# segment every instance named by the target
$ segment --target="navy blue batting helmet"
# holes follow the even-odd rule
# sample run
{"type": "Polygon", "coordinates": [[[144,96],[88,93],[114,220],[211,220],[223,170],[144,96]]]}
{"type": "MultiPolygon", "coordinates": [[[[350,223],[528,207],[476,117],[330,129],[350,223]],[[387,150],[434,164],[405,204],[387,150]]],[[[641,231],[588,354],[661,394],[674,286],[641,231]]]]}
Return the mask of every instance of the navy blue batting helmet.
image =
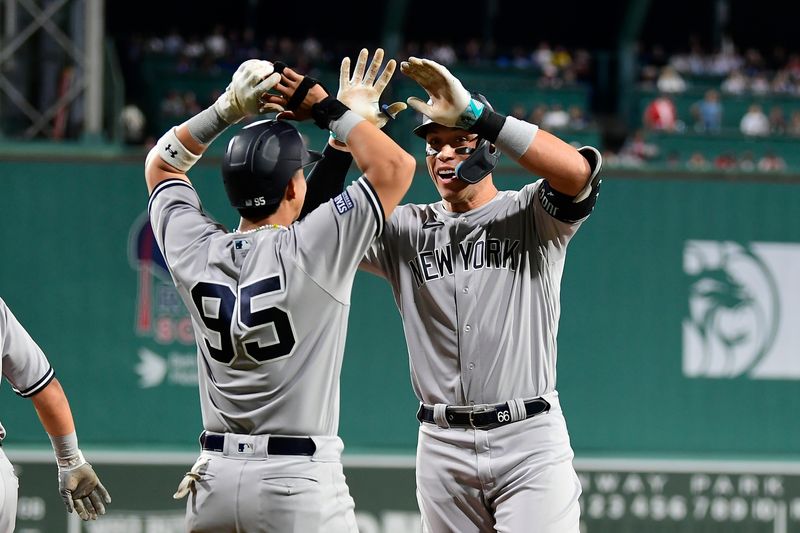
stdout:
{"type": "Polygon", "coordinates": [[[223,159],[222,168],[224,186],[230,202],[234,208],[243,209],[272,205],[281,201],[288,183],[297,170],[318,161],[323,157],[321,153],[307,149],[299,132],[293,125],[281,120],[263,120],[245,126],[230,140],[223,159]]]}

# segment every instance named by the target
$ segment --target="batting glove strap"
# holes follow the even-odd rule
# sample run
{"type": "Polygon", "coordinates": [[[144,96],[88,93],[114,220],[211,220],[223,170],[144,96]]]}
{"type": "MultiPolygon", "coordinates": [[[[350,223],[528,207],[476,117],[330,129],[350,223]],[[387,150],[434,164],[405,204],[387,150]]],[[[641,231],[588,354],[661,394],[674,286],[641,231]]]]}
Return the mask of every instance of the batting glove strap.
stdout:
{"type": "Polygon", "coordinates": [[[332,96],[331,95],[313,105],[311,109],[311,115],[316,125],[322,129],[330,129],[331,122],[342,117],[349,109],[345,104],[332,96]]]}
{"type": "Polygon", "coordinates": [[[286,105],[286,109],[291,110],[296,110],[301,104],[307,95],[310,89],[319,83],[319,81],[308,76],[305,76],[289,99],[286,105]]]}
{"type": "Polygon", "coordinates": [[[73,454],[64,456],[56,456],[57,465],[58,465],[59,472],[66,472],[74,470],[87,463],[81,451],[77,449],[77,452],[73,454]]]}
{"type": "Polygon", "coordinates": [[[456,127],[464,129],[477,134],[481,137],[488,140],[493,144],[497,141],[498,137],[506,122],[507,117],[503,115],[489,110],[479,102],[473,99],[470,103],[470,105],[465,113],[471,117],[474,103],[480,104],[481,108],[480,112],[476,118],[470,122],[466,120],[462,121],[462,117],[466,114],[462,114],[456,127]]]}

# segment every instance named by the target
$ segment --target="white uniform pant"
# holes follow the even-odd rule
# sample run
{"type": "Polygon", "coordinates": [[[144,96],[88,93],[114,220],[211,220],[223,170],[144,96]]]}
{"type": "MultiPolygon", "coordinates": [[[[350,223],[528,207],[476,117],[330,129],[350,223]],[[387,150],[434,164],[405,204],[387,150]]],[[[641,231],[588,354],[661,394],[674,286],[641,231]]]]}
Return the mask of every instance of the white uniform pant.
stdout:
{"type": "Polygon", "coordinates": [[[316,445],[314,456],[293,456],[240,453],[237,438],[252,445],[249,449],[266,450],[267,435],[258,436],[226,434],[225,452],[204,451],[203,455],[210,456],[208,463],[199,470],[200,480],[195,483],[196,490],[188,495],[186,519],[186,531],[193,533],[358,533],[354,511],[354,502],[349,493],[341,462],[342,442],[339,437],[312,437],[316,445]]]}
{"type": "Polygon", "coordinates": [[[556,392],[545,396],[552,408],[547,413],[490,430],[479,430],[455,428],[444,429],[432,424],[422,423],[419,432],[416,466],[417,497],[423,521],[423,533],[578,533],[579,527],[581,486],[572,463],[573,455],[566,426],[556,392]]]}
{"type": "Polygon", "coordinates": [[[18,479],[16,476],[12,465],[0,447],[0,533],[13,533],[15,525],[18,497],[18,479]]]}

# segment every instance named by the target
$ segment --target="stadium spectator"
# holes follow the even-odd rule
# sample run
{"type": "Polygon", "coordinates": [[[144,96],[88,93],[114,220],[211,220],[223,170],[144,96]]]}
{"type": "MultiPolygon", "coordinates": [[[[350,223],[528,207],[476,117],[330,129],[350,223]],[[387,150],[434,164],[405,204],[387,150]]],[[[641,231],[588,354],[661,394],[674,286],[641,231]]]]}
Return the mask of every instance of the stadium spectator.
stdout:
{"type": "Polygon", "coordinates": [[[760,72],[754,76],[750,82],[750,90],[753,94],[762,96],[767,94],[771,91],[771,86],[770,82],[767,77],[766,73],[760,72]]]}
{"type": "Polygon", "coordinates": [[[184,100],[180,93],[176,90],[170,90],[166,97],[162,101],[160,107],[162,117],[183,117],[185,114],[185,107],[184,100]]]}
{"type": "Polygon", "coordinates": [[[769,117],[770,131],[771,134],[782,135],[786,133],[787,129],[787,122],[783,108],[779,105],[773,105],[770,109],[769,117]]]}
{"type": "Polygon", "coordinates": [[[672,98],[668,95],[662,93],[650,102],[645,109],[643,118],[643,122],[646,128],[655,130],[674,131],[678,129],[678,123],[677,110],[672,98]]]}
{"type": "Polygon", "coordinates": [[[750,149],[742,153],[738,161],[738,167],[740,171],[747,172],[753,172],[756,168],[756,163],[753,152],[750,149]]]}
{"type": "Polygon", "coordinates": [[[553,130],[564,129],[569,125],[570,117],[567,111],[563,108],[562,104],[555,102],[545,113],[541,125],[545,130],[553,130]]]}
{"type": "Polygon", "coordinates": [[[786,161],[780,156],[771,151],[767,151],[759,161],[757,166],[758,170],[765,172],[786,171],[786,161]]]}
{"type": "Polygon", "coordinates": [[[735,170],[737,167],[737,160],[735,155],[731,152],[722,152],[715,157],[714,162],[714,168],[720,170],[726,170],[724,171],[735,170]]]}
{"type": "Polygon", "coordinates": [[[653,160],[658,156],[660,151],[657,145],[648,141],[646,137],[645,131],[640,129],[636,131],[633,135],[626,140],[620,151],[620,157],[629,162],[636,161],[643,163],[653,160]]]}
{"type": "Polygon", "coordinates": [[[228,51],[228,42],[225,36],[223,25],[216,25],[211,34],[206,37],[204,42],[205,50],[214,58],[220,58],[226,55],[228,51]]]}
{"type": "Polygon", "coordinates": [[[145,116],[141,109],[133,103],[129,103],[121,110],[119,118],[122,132],[123,141],[125,144],[136,145],[144,143],[146,121],[145,116]]]}
{"type": "Polygon", "coordinates": [[[748,78],[741,72],[743,71],[737,69],[731,72],[726,79],[722,81],[721,88],[722,92],[734,95],[743,95],[748,88],[748,78]]]}
{"type": "Polygon", "coordinates": [[[686,165],[689,170],[696,171],[700,171],[707,170],[711,168],[711,164],[701,151],[696,151],[691,154],[689,159],[687,160],[686,165]]]}
{"type": "Polygon", "coordinates": [[[662,68],[656,83],[656,86],[659,91],[663,93],[681,93],[685,91],[687,87],[687,85],[684,79],[672,65],[667,65],[662,68]]]}
{"type": "Polygon", "coordinates": [[[767,136],[770,132],[770,125],[768,117],[764,113],[760,104],[752,103],[740,122],[740,130],[744,135],[751,136],[767,136]]]}
{"type": "Polygon", "coordinates": [[[695,129],[703,132],[716,133],[720,131],[722,123],[722,115],[723,111],[718,92],[714,89],[710,89],[705,92],[703,100],[694,104],[691,109],[692,114],[695,119],[695,129]]]}
{"type": "Polygon", "coordinates": [[[542,124],[544,120],[544,117],[548,109],[546,105],[540,104],[535,106],[528,117],[527,121],[536,124],[542,124]]]}
{"type": "Polygon", "coordinates": [[[571,105],[568,111],[569,115],[569,128],[575,130],[580,130],[585,129],[588,125],[588,121],[585,115],[583,110],[580,106],[576,105],[571,105]]]}
{"type": "Polygon", "coordinates": [[[787,134],[794,136],[800,136],[800,110],[794,110],[791,115],[789,122],[787,126],[787,134]]]}

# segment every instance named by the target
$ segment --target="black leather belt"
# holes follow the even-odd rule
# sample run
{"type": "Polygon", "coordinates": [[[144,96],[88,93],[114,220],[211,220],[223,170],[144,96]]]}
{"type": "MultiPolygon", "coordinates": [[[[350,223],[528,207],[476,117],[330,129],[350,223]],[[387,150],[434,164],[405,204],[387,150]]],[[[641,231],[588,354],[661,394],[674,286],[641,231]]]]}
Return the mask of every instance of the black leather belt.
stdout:
{"type": "MultiPolygon", "coordinates": [[[[511,420],[509,402],[491,405],[476,406],[472,409],[462,406],[448,406],[445,410],[445,416],[449,425],[453,427],[480,429],[491,429],[512,423],[519,420],[511,420]]],[[[545,399],[540,397],[524,401],[526,414],[525,419],[548,412],[551,406],[545,399]]],[[[422,404],[417,413],[417,419],[421,422],[435,424],[433,406],[422,404]]]]}
{"type": "MultiPolygon", "coordinates": [[[[267,453],[271,455],[293,455],[312,456],[316,450],[316,446],[313,440],[309,437],[268,436],[267,453]]],[[[207,451],[224,452],[224,447],[225,435],[221,434],[212,434],[203,432],[200,437],[200,442],[202,449],[207,451]]]]}

